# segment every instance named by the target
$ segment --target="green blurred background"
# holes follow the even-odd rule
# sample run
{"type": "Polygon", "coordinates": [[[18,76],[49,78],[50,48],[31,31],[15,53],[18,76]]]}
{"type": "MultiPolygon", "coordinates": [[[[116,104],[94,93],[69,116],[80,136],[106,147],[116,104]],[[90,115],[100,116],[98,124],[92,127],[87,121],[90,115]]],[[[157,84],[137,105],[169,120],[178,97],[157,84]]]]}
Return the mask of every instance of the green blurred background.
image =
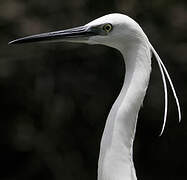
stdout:
{"type": "Polygon", "coordinates": [[[182,124],[178,123],[176,107],[171,91],[169,91],[169,114],[165,132],[162,137],[158,137],[162,126],[164,106],[164,97],[160,73],[154,58],[153,67],[150,83],[144,103],[139,115],[134,151],[134,160],[138,178],[144,180],[187,180],[187,162],[187,126],[185,110],[187,106],[187,22],[187,0],[107,0],[52,0],[0,0],[0,118],[0,167],[0,180],[63,180],[96,180],[97,174],[97,164],[100,140],[107,115],[122,86],[125,70],[122,57],[116,50],[101,46],[91,46],[79,44],[62,43],[40,44],[31,44],[16,46],[7,46],[8,41],[24,36],[38,33],[63,29],[84,24],[100,16],[113,12],[125,13],[133,18],[140,24],[162,58],[170,73],[176,88],[182,106],[182,124]]]}

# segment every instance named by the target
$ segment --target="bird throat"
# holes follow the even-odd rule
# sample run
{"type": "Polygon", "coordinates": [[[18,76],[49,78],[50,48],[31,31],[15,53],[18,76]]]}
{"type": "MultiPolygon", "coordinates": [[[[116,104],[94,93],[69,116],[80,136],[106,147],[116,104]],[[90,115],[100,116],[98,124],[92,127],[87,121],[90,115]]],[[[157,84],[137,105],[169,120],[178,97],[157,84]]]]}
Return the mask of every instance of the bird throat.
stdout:
{"type": "Polygon", "coordinates": [[[126,54],[122,54],[124,58],[126,70],[124,82],[123,86],[119,95],[112,107],[107,119],[103,135],[102,137],[100,151],[98,167],[98,180],[121,180],[122,176],[124,180],[137,180],[133,160],[133,143],[135,135],[136,128],[136,124],[139,110],[142,104],[148,85],[151,69],[151,54],[150,49],[148,45],[145,40],[145,42],[136,44],[129,45],[125,50],[126,54]]]}

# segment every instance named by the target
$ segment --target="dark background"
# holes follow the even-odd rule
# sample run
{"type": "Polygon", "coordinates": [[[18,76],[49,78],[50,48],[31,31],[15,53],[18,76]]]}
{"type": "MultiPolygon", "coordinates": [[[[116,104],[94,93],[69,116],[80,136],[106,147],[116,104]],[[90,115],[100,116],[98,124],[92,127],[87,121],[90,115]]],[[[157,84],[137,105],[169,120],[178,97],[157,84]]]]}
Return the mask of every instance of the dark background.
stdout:
{"type": "Polygon", "coordinates": [[[165,131],[162,137],[158,136],[161,130],[163,120],[164,102],[163,90],[160,73],[154,58],[153,67],[150,83],[144,103],[144,107],[140,111],[134,148],[134,158],[138,180],[187,180],[187,167],[186,163],[187,159],[187,126],[185,109],[187,105],[187,87],[186,83],[187,57],[187,0],[182,0],[140,0],[67,0],[0,0],[0,7],[0,139],[0,180],[63,180],[96,180],[97,174],[97,164],[100,140],[107,115],[122,86],[125,70],[122,57],[116,50],[101,46],[91,46],[80,44],[61,43],[41,44],[31,44],[16,46],[7,46],[8,41],[23,36],[38,33],[63,29],[84,24],[100,16],[113,12],[119,12],[129,15],[139,23],[162,58],[171,75],[179,97],[182,109],[182,123],[178,123],[176,107],[171,91],[169,91],[169,113],[165,131]]]}

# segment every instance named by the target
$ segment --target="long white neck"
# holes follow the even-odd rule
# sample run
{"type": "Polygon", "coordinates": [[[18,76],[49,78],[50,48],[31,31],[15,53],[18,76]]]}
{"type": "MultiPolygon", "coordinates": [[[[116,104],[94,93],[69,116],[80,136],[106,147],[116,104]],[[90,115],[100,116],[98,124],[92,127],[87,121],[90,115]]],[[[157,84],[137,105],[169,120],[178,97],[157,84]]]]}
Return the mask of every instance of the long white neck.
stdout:
{"type": "Polygon", "coordinates": [[[126,71],[124,83],[121,91],[111,110],[107,119],[104,131],[101,142],[100,153],[98,167],[98,180],[137,180],[136,175],[134,167],[132,154],[133,150],[133,141],[135,136],[136,126],[137,119],[139,110],[142,104],[145,95],[149,80],[151,69],[151,55],[150,48],[147,42],[143,40],[143,42],[130,45],[124,49],[119,50],[122,52],[126,51],[123,55],[125,62],[126,67],[126,71]]]}

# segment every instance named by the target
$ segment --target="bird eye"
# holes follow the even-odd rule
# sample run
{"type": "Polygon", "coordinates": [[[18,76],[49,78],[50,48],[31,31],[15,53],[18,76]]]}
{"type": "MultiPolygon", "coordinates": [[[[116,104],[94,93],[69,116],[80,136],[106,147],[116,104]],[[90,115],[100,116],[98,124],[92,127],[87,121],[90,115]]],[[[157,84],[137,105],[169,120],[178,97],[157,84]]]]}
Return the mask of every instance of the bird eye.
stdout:
{"type": "Polygon", "coordinates": [[[103,26],[103,30],[107,32],[108,34],[112,29],[113,28],[111,24],[106,24],[103,26]]]}

